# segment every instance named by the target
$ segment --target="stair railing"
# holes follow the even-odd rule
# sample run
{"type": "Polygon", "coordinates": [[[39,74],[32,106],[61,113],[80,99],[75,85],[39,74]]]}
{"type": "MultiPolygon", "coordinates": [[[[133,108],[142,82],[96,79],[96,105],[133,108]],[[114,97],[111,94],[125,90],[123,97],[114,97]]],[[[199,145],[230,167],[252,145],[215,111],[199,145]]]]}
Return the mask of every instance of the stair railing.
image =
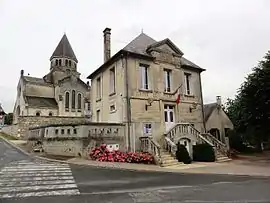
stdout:
{"type": "Polygon", "coordinates": [[[202,137],[203,136],[212,143],[213,143],[213,145],[217,151],[221,153],[221,154],[225,156],[229,156],[229,153],[225,144],[220,141],[215,137],[209,133],[202,133],[202,137]]]}
{"type": "Polygon", "coordinates": [[[148,152],[154,156],[155,160],[156,163],[161,164],[161,148],[159,144],[150,136],[143,136],[139,138],[141,143],[141,151],[146,152],[148,152]]]}

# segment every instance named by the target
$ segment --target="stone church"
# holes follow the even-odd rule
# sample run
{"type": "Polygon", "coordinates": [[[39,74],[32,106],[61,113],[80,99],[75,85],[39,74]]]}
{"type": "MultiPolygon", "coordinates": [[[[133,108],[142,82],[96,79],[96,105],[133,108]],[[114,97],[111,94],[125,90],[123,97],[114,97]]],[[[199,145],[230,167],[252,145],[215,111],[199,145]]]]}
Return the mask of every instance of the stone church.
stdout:
{"type": "MultiPolygon", "coordinates": [[[[50,58],[50,66],[49,73],[40,78],[27,75],[24,75],[24,70],[21,70],[20,77],[17,88],[17,95],[13,113],[14,113],[14,124],[19,124],[20,118],[31,117],[46,117],[47,122],[56,122],[52,118],[60,117],[64,119],[68,117],[72,118],[77,117],[85,118],[88,114],[90,107],[89,99],[90,95],[90,87],[88,82],[87,84],[80,79],[80,74],[77,70],[78,61],[65,33],[50,58]]],[[[39,120],[41,119],[35,118],[39,120]]]]}

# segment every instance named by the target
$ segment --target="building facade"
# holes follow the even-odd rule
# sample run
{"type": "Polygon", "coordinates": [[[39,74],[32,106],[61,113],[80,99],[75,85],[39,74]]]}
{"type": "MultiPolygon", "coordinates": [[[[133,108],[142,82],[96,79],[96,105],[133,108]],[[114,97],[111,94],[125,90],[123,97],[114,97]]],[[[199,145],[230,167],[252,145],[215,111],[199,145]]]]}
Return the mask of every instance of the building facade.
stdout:
{"type": "Polygon", "coordinates": [[[5,122],[5,118],[6,114],[4,110],[1,105],[0,103],[0,129],[3,125],[4,127],[5,122]]]}
{"type": "MultiPolygon", "coordinates": [[[[17,95],[13,113],[14,115],[13,123],[17,125],[20,121],[19,118],[24,116],[24,120],[28,117],[46,117],[46,121],[49,122],[51,117],[51,122],[54,123],[57,117],[61,118],[66,117],[75,118],[89,116],[90,100],[89,102],[90,94],[90,87],[89,83],[87,84],[80,79],[80,74],[77,70],[78,61],[68,40],[68,39],[65,33],[50,58],[49,73],[41,78],[33,77],[28,75],[24,75],[24,70],[21,70],[20,77],[17,87],[17,95]]],[[[41,123],[43,119],[39,119],[41,123]]]]}
{"type": "Polygon", "coordinates": [[[152,135],[155,140],[160,141],[163,137],[164,133],[169,131],[177,123],[190,123],[201,132],[205,131],[202,106],[203,106],[201,82],[201,72],[205,70],[183,57],[183,52],[169,39],[157,41],[147,35],[142,33],[129,43],[128,45],[111,57],[110,52],[110,40],[111,30],[107,28],[103,31],[104,35],[104,64],[91,74],[87,79],[91,79],[91,94],[92,120],[98,122],[117,122],[127,124],[127,146],[132,150],[137,150],[140,146],[139,137],[152,135]]]}

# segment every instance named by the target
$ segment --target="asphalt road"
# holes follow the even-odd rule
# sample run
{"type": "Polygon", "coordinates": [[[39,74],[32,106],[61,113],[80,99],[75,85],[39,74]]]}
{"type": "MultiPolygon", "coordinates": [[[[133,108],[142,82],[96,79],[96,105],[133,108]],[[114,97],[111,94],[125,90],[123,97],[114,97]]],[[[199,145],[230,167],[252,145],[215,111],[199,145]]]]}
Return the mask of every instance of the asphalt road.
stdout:
{"type": "Polygon", "coordinates": [[[114,203],[157,202],[161,203],[174,202],[202,203],[211,202],[265,202],[270,203],[270,178],[204,174],[186,174],[174,173],[152,172],[143,172],[113,169],[103,169],[86,166],[80,166],[47,162],[42,161],[25,155],[0,139],[0,203],[48,203],[46,202],[57,203],[92,203],[114,203]]]}

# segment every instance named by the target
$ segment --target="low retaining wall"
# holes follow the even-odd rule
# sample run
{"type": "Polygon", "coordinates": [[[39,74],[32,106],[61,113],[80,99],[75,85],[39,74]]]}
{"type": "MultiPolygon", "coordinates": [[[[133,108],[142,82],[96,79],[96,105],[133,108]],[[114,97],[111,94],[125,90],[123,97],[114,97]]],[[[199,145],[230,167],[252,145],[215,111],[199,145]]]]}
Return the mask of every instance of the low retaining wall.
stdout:
{"type": "Polygon", "coordinates": [[[125,126],[124,124],[114,123],[103,123],[83,122],[79,124],[73,124],[69,123],[65,124],[52,124],[35,127],[29,129],[28,139],[32,141],[37,140],[42,142],[43,149],[45,153],[53,155],[70,156],[75,156],[88,157],[88,153],[93,147],[98,146],[103,143],[114,146],[118,146],[121,151],[126,151],[127,147],[126,148],[125,126]]]}
{"type": "Polygon", "coordinates": [[[70,123],[75,124],[85,122],[87,119],[83,117],[70,117],[46,116],[20,116],[18,119],[18,131],[17,133],[19,137],[25,138],[26,134],[27,136],[28,130],[29,128],[36,127],[44,125],[54,123],[52,124],[57,124],[70,123]]]}

